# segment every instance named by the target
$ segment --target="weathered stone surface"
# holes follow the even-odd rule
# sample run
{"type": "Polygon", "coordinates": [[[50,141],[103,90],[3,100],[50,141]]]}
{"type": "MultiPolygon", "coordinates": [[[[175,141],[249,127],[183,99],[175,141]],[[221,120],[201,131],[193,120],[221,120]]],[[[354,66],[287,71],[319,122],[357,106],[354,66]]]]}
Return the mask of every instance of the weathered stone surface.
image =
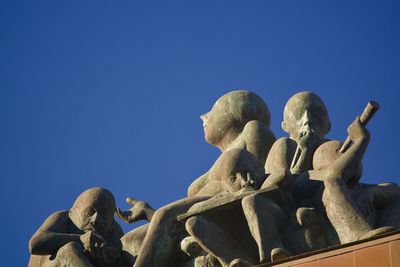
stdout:
{"type": "Polygon", "coordinates": [[[269,128],[270,118],[268,107],[260,97],[248,91],[233,91],[222,96],[208,113],[201,116],[206,141],[221,150],[221,155],[207,172],[195,179],[188,189],[188,197],[174,202],[155,210],[146,202],[127,197],[127,203],[133,207],[125,211],[116,208],[112,194],[104,189],[94,188],[84,192],[76,201],[71,210],[52,214],[30,240],[31,266],[111,266],[159,267],[163,266],[202,267],[246,266],[283,260],[288,257],[321,249],[331,246],[354,242],[386,233],[400,226],[400,188],[392,183],[373,185],[360,183],[362,172],[362,161],[370,139],[366,124],[379,106],[371,101],[361,116],[355,119],[348,129],[348,137],[345,143],[324,138],[331,128],[328,111],[322,99],[312,92],[300,92],[291,97],[284,108],[282,128],[289,135],[276,140],[269,128]],[[113,219],[114,210],[120,218],[129,223],[146,219],[148,224],[134,229],[122,236],[122,231],[113,219]]]}
{"type": "Polygon", "coordinates": [[[43,224],[37,231],[31,239],[29,243],[30,252],[33,254],[29,264],[30,267],[48,266],[74,266],[78,267],[89,266],[123,266],[121,238],[123,234],[121,228],[114,219],[115,205],[115,201],[112,193],[105,189],[99,188],[91,188],[82,193],[76,200],[73,206],[70,210],[56,212],[49,216],[43,224]]]}

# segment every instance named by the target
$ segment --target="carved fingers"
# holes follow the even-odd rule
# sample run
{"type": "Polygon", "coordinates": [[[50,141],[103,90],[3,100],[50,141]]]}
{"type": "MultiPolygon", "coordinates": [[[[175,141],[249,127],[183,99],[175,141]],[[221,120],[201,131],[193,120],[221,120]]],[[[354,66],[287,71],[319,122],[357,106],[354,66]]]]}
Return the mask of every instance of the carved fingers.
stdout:
{"type": "Polygon", "coordinates": [[[350,125],[347,130],[350,138],[353,142],[354,141],[362,139],[367,138],[369,137],[369,133],[367,129],[364,127],[360,121],[359,117],[356,117],[356,118],[350,125]]]}
{"type": "Polygon", "coordinates": [[[127,197],[126,200],[127,203],[133,207],[129,210],[123,211],[118,208],[116,212],[118,217],[124,221],[128,223],[132,223],[137,221],[147,219],[148,221],[149,217],[148,214],[154,211],[149,204],[143,201],[140,201],[135,199],[131,197],[127,197]]]}
{"type": "Polygon", "coordinates": [[[89,231],[79,237],[84,247],[84,251],[90,255],[96,263],[98,263],[102,266],[106,266],[111,263],[115,261],[120,255],[120,250],[112,247],[108,247],[105,239],[98,233],[94,231],[89,231]]]}
{"type": "Polygon", "coordinates": [[[314,132],[312,132],[306,131],[308,132],[304,132],[300,133],[299,138],[297,141],[297,143],[301,151],[305,151],[309,150],[312,151],[319,145],[320,139],[314,132]]]}
{"type": "Polygon", "coordinates": [[[84,234],[80,236],[81,243],[83,244],[84,248],[85,251],[89,252],[89,253],[92,257],[96,258],[102,248],[106,246],[106,242],[104,238],[101,235],[94,231],[89,231],[84,234]]]}

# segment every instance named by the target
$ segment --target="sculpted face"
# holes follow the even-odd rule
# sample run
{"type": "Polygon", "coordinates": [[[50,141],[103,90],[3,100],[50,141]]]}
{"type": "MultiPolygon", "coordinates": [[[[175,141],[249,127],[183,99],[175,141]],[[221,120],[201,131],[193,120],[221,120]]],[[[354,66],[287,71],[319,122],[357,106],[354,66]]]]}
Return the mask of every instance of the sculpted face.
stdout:
{"type": "Polygon", "coordinates": [[[200,116],[203,123],[205,138],[207,142],[220,148],[222,142],[228,143],[238,136],[240,134],[247,122],[253,120],[257,120],[269,126],[270,122],[270,114],[268,108],[263,100],[255,94],[251,92],[242,90],[233,91],[224,95],[220,98],[217,101],[209,112],[200,116]]]}
{"type": "Polygon", "coordinates": [[[91,188],[82,193],[76,200],[73,206],[70,211],[70,217],[73,222],[80,230],[87,231],[94,230],[100,233],[105,233],[110,227],[114,221],[114,213],[116,209],[115,205],[115,201],[112,193],[105,189],[99,188],[91,188]]]}
{"type": "Polygon", "coordinates": [[[209,173],[209,180],[220,180],[225,188],[228,192],[236,192],[244,188],[259,189],[265,178],[265,173],[263,165],[258,161],[256,157],[246,150],[237,148],[235,149],[231,149],[223,153],[214,164],[209,173]]]}
{"type": "Polygon", "coordinates": [[[200,116],[203,122],[203,126],[205,135],[205,138],[207,142],[214,145],[218,145],[228,131],[233,126],[234,122],[232,114],[230,114],[229,109],[229,104],[226,97],[221,97],[214,105],[212,109],[207,113],[200,116]]]}
{"type": "Polygon", "coordinates": [[[309,92],[300,92],[291,97],[287,103],[284,110],[284,120],[282,123],[282,129],[288,133],[293,140],[298,140],[309,132],[321,139],[323,139],[325,135],[330,129],[330,122],[326,106],[320,98],[316,94],[309,92]]]}

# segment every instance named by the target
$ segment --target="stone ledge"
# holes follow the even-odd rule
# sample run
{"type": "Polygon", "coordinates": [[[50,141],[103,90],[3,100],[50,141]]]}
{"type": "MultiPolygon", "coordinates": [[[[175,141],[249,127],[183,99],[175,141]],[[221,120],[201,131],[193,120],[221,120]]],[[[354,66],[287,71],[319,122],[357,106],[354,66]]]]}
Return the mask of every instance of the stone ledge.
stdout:
{"type": "Polygon", "coordinates": [[[308,253],[294,256],[287,259],[271,263],[257,265],[257,267],[265,267],[269,266],[280,267],[287,267],[291,266],[296,267],[329,267],[333,266],[340,267],[400,267],[400,231],[395,231],[371,238],[342,245],[330,247],[322,250],[315,251],[308,253]]]}

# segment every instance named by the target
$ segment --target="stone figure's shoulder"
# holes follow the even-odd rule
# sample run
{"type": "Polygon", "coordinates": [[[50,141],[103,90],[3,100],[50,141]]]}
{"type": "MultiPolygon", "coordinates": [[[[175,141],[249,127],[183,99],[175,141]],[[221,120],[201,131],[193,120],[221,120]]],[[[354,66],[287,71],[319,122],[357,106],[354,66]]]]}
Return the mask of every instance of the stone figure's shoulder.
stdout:
{"type": "Polygon", "coordinates": [[[281,152],[286,152],[291,151],[295,149],[297,145],[296,141],[288,137],[281,137],[275,141],[271,148],[271,153],[272,151],[281,152]]]}
{"type": "Polygon", "coordinates": [[[43,235],[49,232],[66,233],[68,232],[69,222],[70,221],[69,217],[69,213],[68,209],[63,211],[58,211],[53,213],[49,216],[46,219],[40,227],[35,233],[32,237],[29,242],[29,250],[32,254],[36,254],[38,246],[42,243],[43,235]]]}
{"type": "Polygon", "coordinates": [[[290,161],[292,160],[297,144],[295,141],[287,137],[282,137],[276,140],[269,151],[265,165],[266,172],[270,173],[277,170],[285,169],[290,167],[290,161]]]}
{"type": "Polygon", "coordinates": [[[274,141],[276,140],[275,136],[268,126],[265,124],[261,122],[256,120],[251,120],[253,121],[249,121],[245,126],[243,130],[243,134],[255,137],[261,134],[263,138],[270,138],[274,141]]]}
{"type": "Polygon", "coordinates": [[[191,183],[188,189],[188,197],[192,197],[196,195],[208,182],[208,172],[199,177],[191,183]]]}
{"type": "Polygon", "coordinates": [[[273,133],[267,125],[257,120],[254,120],[247,123],[244,128],[242,134],[242,139],[244,145],[245,143],[246,150],[253,154],[264,164],[267,156],[272,146],[276,139],[273,133]]]}
{"type": "Polygon", "coordinates": [[[48,216],[44,223],[45,224],[56,224],[58,225],[65,224],[66,227],[69,222],[70,222],[69,214],[69,210],[63,210],[52,213],[48,216]]]}

